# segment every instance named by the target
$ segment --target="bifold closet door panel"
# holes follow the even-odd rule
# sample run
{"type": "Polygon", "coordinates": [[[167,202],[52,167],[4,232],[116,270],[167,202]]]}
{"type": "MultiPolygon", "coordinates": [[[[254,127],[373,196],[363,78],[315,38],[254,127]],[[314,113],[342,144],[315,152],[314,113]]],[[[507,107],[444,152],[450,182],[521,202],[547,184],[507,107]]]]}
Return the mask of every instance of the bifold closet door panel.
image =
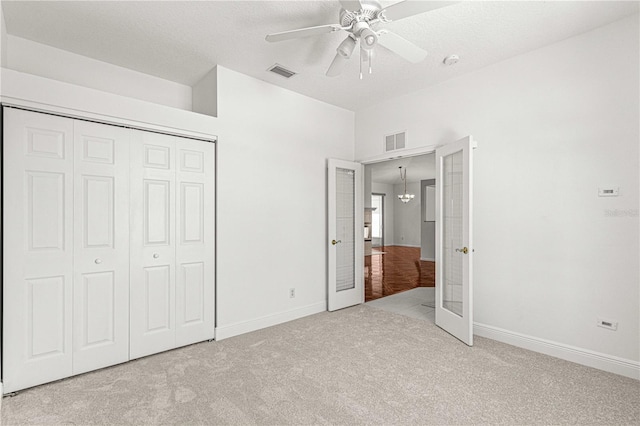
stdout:
{"type": "Polygon", "coordinates": [[[75,120],[74,125],[75,166],[74,175],[74,326],[73,338],[74,346],[73,373],[77,374],[103,367],[127,361],[129,356],[129,164],[130,130],[118,127],[75,120]]]}
{"type": "Polygon", "coordinates": [[[8,108],[4,108],[3,171],[4,194],[3,217],[3,378],[4,392],[11,392],[72,375],[73,227],[73,120],[65,118],[8,108]]]}
{"type": "Polygon", "coordinates": [[[130,190],[131,226],[130,319],[130,355],[131,359],[175,348],[175,176],[176,156],[175,137],[141,131],[133,131],[130,153],[130,190]]]}
{"type": "Polygon", "coordinates": [[[213,143],[177,138],[177,169],[176,180],[177,202],[176,215],[177,219],[176,260],[176,345],[181,346],[214,338],[214,227],[215,171],[215,147],[213,143]]]}

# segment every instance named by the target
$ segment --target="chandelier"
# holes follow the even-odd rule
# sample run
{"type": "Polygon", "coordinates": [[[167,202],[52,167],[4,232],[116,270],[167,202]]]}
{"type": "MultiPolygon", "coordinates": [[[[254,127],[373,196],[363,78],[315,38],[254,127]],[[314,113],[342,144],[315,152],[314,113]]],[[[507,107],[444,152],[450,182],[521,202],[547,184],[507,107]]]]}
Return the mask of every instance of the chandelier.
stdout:
{"type": "Polygon", "coordinates": [[[398,197],[403,203],[407,203],[416,197],[415,196],[414,194],[409,194],[407,191],[406,166],[404,169],[404,176],[403,173],[402,166],[399,167],[400,171],[400,175],[401,179],[404,183],[404,192],[402,195],[398,195],[398,197]]]}

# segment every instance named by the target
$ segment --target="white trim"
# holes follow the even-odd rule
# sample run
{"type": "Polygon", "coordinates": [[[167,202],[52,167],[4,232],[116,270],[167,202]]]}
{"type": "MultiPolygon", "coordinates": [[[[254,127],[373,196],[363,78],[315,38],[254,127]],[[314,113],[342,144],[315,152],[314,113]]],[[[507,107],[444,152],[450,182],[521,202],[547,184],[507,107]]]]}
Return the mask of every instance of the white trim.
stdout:
{"type": "Polygon", "coordinates": [[[399,244],[392,244],[385,246],[387,247],[391,246],[408,247],[417,248],[421,248],[421,246],[419,245],[400,244],[399,244]]]}
{"type": "Polygon", "coordinates": [[[640,362],[626,359],[581,348],[531,336],[475,322],[474,325],[474,334],[483,337],[488,338],[522,348],[580,364],[635,379],[640,381],[640,362]]]}
{"type": "Polygon", "coordinates": [[[354,161],[364,164],[371,164],[391,160],[400,158],[417,156],[421,155],[428,154],[435,152],[436,145],[428,145],[428,146],[385,152],[381,154],[371,157],[363,159],[357,159],[354,161]]]}
{"type": "Polygon", "coordinates": [[[435,262],[435,258],[422,258],[421,256],[420,260],[423,261],[428,261],[435,262]]]}
{"type": "Polygon", "coordinates": [[[276,325],[311,315],[327,311],[327,301],[321,301],[313,304],[290,310],[254,319],[220,327],[216,327],[215,332],[215,336],[216,340],[221,340],[276,325]]]}
{"type": "Polygon", "coordinates": [[[20,107],[36,111],[57,114],[73,118],[81,118],[111,124],[165,133],[179,136],[213,140],[217,139],[215,134],[218,123],[215,117],[209,116],[110,93],[8,69],[2,67],[0,77],[2,81],[0,101],[6,105],[20,107]]]}

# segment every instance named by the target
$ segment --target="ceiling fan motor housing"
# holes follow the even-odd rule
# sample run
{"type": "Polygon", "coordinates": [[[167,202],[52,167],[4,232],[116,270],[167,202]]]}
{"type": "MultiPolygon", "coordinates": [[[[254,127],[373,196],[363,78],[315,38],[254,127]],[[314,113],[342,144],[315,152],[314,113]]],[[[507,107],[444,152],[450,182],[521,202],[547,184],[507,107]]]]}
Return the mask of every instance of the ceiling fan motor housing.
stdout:
{"type": "Polygon", "coordinates": [[[371,27],[370,22],[378,17],[381,7],[380,3],[376,1],[360,0],[362,7],[359,11],[349,11],[345,9],[341,9],[340,16],[340,22],[343,27],[350,27],[348,31],[352,33],[360,42],[361,47],[366,50],[370,50],[374,48],[378,40],[378,35],[371,27]]]}
{"type": "Polygon", "coordinates": [[[357,22],[368,22],[377,18],[379,13],[382,9],[382,8],[379,2],[374,0],[360,0],[362,7],[360,10],[354,11],[349,11],[342,8],[340,12],[340,22],[343,27],[348,27],[357,22]]]}

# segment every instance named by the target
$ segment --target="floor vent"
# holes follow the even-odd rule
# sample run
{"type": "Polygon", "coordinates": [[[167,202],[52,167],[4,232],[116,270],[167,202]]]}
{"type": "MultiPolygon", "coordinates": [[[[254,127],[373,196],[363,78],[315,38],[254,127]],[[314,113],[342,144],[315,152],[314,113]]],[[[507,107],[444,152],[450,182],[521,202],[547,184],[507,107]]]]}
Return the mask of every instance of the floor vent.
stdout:
{"type": "Polygon", "coordinates": [[[278,64],[276,64],[271,67],[268,71],[272,72],[286,78],[290,78],[295,75],[297,74],[297,73],[287,69],[282,66],[278,64]]]}
{"type": "Polygon", "coordinates": [[[385,136],[385,150],[386,152],[400,149],[404,149],[406,146],[406,132],[402,132],[385,136]]]}

